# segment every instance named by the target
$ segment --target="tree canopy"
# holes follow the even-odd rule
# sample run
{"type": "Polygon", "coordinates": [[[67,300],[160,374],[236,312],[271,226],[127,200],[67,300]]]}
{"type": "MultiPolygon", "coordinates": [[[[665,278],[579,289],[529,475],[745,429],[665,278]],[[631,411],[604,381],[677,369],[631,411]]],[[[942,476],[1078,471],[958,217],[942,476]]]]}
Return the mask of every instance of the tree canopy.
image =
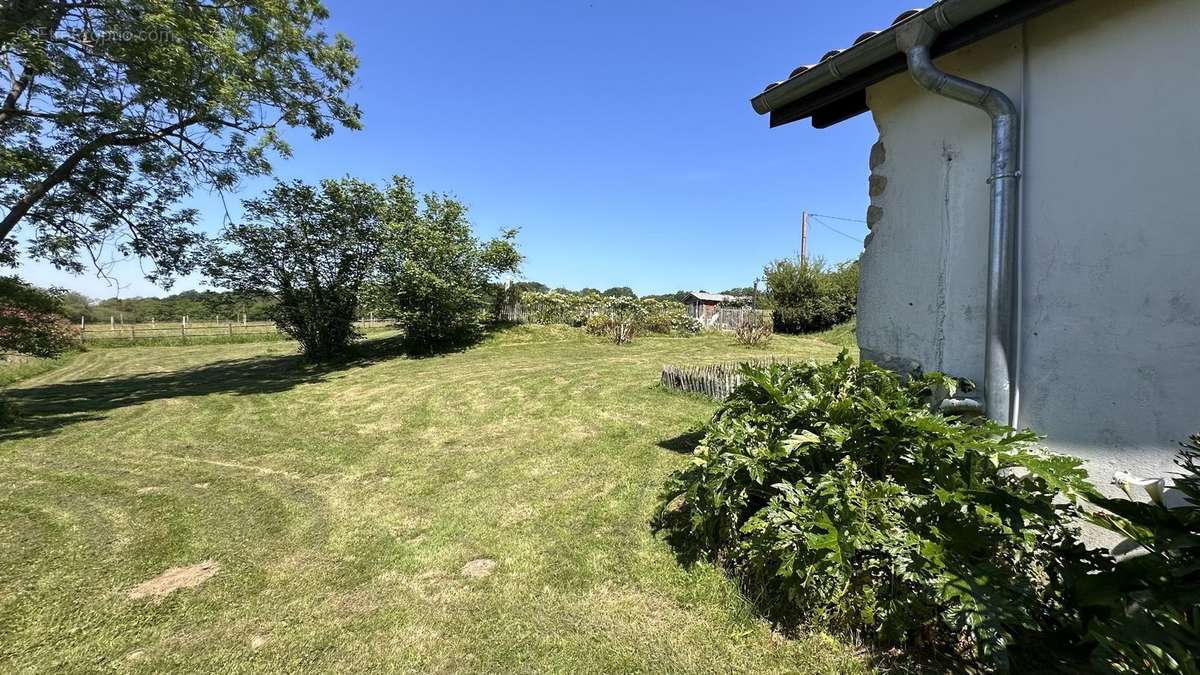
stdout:
{"type": "Polygon", "coordinates": [[[0,108],[0,194],[8,208],[0,222],[0,262],[13,266],[17,257],[16,228],[29,242],[29,254],[67,270],[82,271],[86,259],[97,265],[109,246],[119,255],[137,255],[151,264],[146,276],[164,284],[196,265],[203,238],[194,230],[197,212],[178,204],[198,186],[222,191],[235,186],[240,176],[269,174],[271,154],[290,155],[290,148],[278,132],[285,127],[305,128],[316,138],[328,136],[338,126],[360,129],[360,110],[344,99],[358,65],[350,41],[342,35],[329,36],[321,29],[329,14],[319,0],[13,0],[0,6],[0,43],[6,63],[5,97],[0,108]]]}
{"type": "Polygon", "coordinates": [[[431,350],[473,339],[478,333],[493,292],[492,286],[500,275],[518,271],[522,258],[514,243],[517,230],[507,230],[491,240],[481,241],[474,236],[465,205],[453,197],[441,194],[426,194],[418,201],[407,178],[395,177],[388,193],[387,232],[376,280],[371,289],[371,304],[376,310],[400,320],[412,345],[418,349],[431,350]]]}
{"type": "Polygon", "coordinates": [[[309,360],[323,360],[340,355],[358,334],[354,327],[361,286],[376,265],[383,239],[384,195],[374,185],[346,177],[339,180],[325,180],[317,187],[300,181],[278,182],[262,198],[245,201],[246,221],[228,226],[222,236],[223,247],[212,251],[207,271],[217,284],[243,295],[271,295],[278,301],[271,313],[279,328],[298,341],[309,360]]]}
{"type": "Polygon", "coordinates": [[[629,287],[612,287],[603,291],[601,295],[608,297],[613,297],[636,298],[637,294],[629,287]]]}

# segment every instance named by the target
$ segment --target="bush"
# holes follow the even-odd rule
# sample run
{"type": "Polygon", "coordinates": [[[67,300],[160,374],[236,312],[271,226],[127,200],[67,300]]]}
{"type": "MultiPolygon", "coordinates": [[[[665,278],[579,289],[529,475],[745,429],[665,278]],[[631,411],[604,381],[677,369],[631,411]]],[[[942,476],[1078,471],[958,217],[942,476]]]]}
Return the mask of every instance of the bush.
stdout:
{"type": "Polygon", "coordinates": [[[595,314],[588,317],[584,323],[584,329],[588,334],[600,337],[606,337],[609,333],[611,329],[611,320],[607,314],[595,314]]]}
{"type": "Polygon", "coordinates": [[[58,356],[78,343],[78,333],[76,328],[62,316],[62,291],[46,291],[25,282],[14,276],[0,276],[0,353],[9,352],[44,357],[58,356]]]}
{"type": "Polygon", "coordinates": [[[984,420],[968,421],[935,413],[939,400],[954,393],[958,383],[935,372],[904,383],[893,373],[868,363],[856,366],[845,352],[833,363],[744,368],[745,381],[715,413],[689,466],[668,478],[653,525],[687,556],[706,556],[724,563],[770,616],[786,623],[819,619],[831,627],[863,632],[882,646],[922,645],[955,658],[968,646],[973,660],[997,667],[1006,664],[1015,642],[1027,632],[1058,630],[1064,621],[1065,561],[1084,569],[1087,557],[1071,524],[1076,507],[1054,502],[1060,490],[1074,495],[1089,489],[1077,460],[1045,453],[1030,446],[1035,437],[984,420]]]}
{"type": "Polygon", "coordinates": [[[646,306],[636,298],[618,296],[612,297],[606,308],[608,319],[608,337],[616,344],[622,344],[632,341],[638,330],[644,323],[647,316],[646,306]]]}
{"type": "Polygon", "coordinates": [[[447,195],[424,194],[419,205],[408,179],[397,177],[388,192],[387,234],[370,306],[380,312],[399,319],[411,347],[419,351],[434,351],[471,342],[479,337],[488,318],[493,285],[502,274],[516,272],[523,260],[515,245],[516,230],[505,230],[496,237],[482,242],[474,236],[465,204],[447,195]]]}
{"type": "Polygon", "coordinates": [[[541,324],[564,324],[574,326],[583,326],[589,317],[599,312],[608,300],[597,293],[576,294],[553,291],[548,292],[528,291],[521,295],[521,303],[527,314],[527,319],[530,323],[541,324]]]}
{"type": "Polygon", "coordinates": [[[772,335],[772,322],[761,314],[757,312],[746,312],[735,327],[735,339],[739,344],[750,345],[758,345],[767,343],[772,335]]]}
{"type": "Polygon", "coordinates": [[[630,315],[634,322],[631,333],[644,332],[649,333],[694,335],[700,331],[702,324],[687,314],[686,308],[682,303],[652,298],[637,298],[624,295],[603,295],[595,293],[583,293],[541,292],[531,291],[521,294],[521,301],[529,322],[543,324],[564,324],[583,327],[591,334],[608,334],[614,312],[630,315]],[[592,319],[597,316],[608,317],[604,319],[592,319]]]}
{"type": "Polygon", "coordinates": [[[776,261],[763,270],[771,296],[776,305],[774,316],[776,331],[794,333],[818,331],[849,320],[856,313],[858,284],[858,262],[844,263],[830,270],[820,257],[806,261],[784,259],[776,261]]]}
{"type": "Polygon", "coordinates": [[[686,311],[672,315],[672,334],[691,336],[699,334],[703,328],[703,323],[699,320],[687,314],[686,311]]]}

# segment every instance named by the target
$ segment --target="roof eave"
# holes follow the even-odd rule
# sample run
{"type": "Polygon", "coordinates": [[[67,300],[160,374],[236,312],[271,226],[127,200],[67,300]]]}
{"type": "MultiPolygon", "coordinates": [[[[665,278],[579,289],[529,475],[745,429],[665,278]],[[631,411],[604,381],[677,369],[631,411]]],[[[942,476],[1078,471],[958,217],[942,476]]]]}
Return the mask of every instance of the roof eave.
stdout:
{"type": "Polygon", "coordinates": [[[750,101],[758,114],[770,113],[772,127],[813,116],[814,127],[823,128],[866,111],[865,88],[906,70],[905,57],[896,46],[895,33],[900,25],[910,21],[926,21],[940,29],[942,35],[933,47],[934,56],[944,54],[1022,22],[1072,0],[941,0],[928,8],[903,16],[886,29],[873,35],[865,34],[851,47],[839,53],[828,55],[817,64],[780,83],[773,85],[750,101]]]}

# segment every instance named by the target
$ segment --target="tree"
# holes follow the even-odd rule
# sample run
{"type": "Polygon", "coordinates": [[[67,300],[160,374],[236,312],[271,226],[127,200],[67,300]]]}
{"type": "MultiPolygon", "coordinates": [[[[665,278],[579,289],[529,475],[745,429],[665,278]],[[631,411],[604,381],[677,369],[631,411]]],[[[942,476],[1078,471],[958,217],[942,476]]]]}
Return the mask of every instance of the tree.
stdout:
{"type": "Polygon", "coordinates": [[[61,292],[42,290],[13,276],[0,277],[0,353],[9,352],[44,357],[54,357],[69,349],[77,339],[74,328],[62,314],[61,292]]]}
{"type": "Polygon", "coordinates": [[[400,320],[413,348],[429,351],[469,341],[478,336],[488,308],[489,287],[501,274],[517,272],[522,259],[514,244],[516,230],[507,230],[489,241],[480,241],[473,235],[465,205],[448,195],[427,194],[422,197],[419,208],[408,178],[396,177],[388,194],[387,233],[377,281],[372,287],[371,299],[374,306],[400,320]]]}
{"type": "Polygon", "coordinates": [[[271,314],[280,329],[299,341],[307,359],[318,361],[340,356],[358,335],[354,325],[361,287],[375,264],[382,246],[384,196],[376,186],[346,177],[339,180],[325,180],[315,187],[298,180],[287,183],[278,181],[263,198],[245,201],[246,222],[228,226],[221,237],[227,247],[213,251],[207,271],[217,284],[244,295],[271,295],[278,301],[271,314]]]}
{"type": "Polygon", "coordinates": [[[770,295],[777,307],[774,314],[776,329],[782,332],[802,332],[822,330],[850,319],[856,313],[858,284],[858,265],[856,261],[843,263],[833,268],[829,267],[821,257],[804,260],[781,259],[773,262],[763,270],[770,295]]]}
{"type": "Polygon", "coordinates": [[[629,287],[611,287],[600,294],[607,297],[614,297],[637,298],[636,293],[629,287]]]}
{"type": "Polygon", "coordinates": [[[683,303],[690,294],[690,291],[680,290],[672,293],[660,294],[654,294],[642,296],[643,299],[649,299],[679,303],[683,303]]]}
{"type": "Polygon", "coordinates": [[[0,194],[8,208],[0,222],[0,262],[15,265],[18,225],[30,240],[30,254],[65,269],[81,272],[85,253],[96,266],[103,249],[111,244],[120,254],[141,256],[152,264],[146,277],[164,284],[197,264],[203,238],[194,230],[196,210],[176,207],[197,185],[219,191],[234,188],[240,176],[269,174],[269,154],[290,155],[290,148],[276,131],[284,127],[306,128],[316,139],[330,135],[338,125],[360,129],[359,108],[343,100],[357,65],[350,41],[342,35],[328,36],[321,28],[329,13],[318,0],[9,0],[0,9],[0,41],[7,67],[6,96],[0,106],[0,194]]]}
{"type": "Polygon", "coordinates": [[[86,320],[93,320],[92,303],[91,299],[81,293],[70,291],[62,293],[60,300],[61,300],[62,312],[67,318],[73,321],[83,318],[86,320]]]}

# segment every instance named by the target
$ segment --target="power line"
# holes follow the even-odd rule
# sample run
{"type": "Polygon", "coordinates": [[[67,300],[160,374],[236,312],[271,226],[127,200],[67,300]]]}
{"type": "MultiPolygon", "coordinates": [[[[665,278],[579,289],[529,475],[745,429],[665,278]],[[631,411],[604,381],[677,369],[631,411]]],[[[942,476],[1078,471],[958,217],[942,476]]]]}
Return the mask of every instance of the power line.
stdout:
{"type": "Polygon", "coordinates": [[[827,219],[835,220],[859,223],[866,224],[867,221],[861,219],[857,219],[835,216],[826,215],[820,214],[816,214],[810,213],[809,215],[812,217],[829,218],[827,219]]]}
{"type": "Polygon", "coordinates": [[[861,243],[860,238],[854,236],[846,233],[826,223],[819,217],[809,213],[809,219],[840,235],[857,243],[861,243]]]}

